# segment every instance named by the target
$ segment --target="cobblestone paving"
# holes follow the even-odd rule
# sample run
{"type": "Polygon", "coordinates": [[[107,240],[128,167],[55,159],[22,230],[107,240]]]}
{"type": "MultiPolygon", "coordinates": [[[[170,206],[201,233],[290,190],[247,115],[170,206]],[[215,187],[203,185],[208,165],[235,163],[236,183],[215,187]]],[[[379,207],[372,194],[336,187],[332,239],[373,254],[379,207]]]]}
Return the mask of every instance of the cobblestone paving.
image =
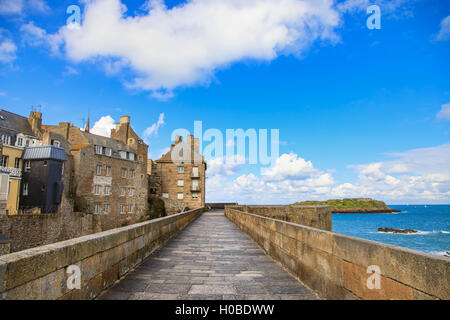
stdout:
{"type": "Polygon", "coordinates": [[[298,300],[317,299],[316,295],[290,275],[262,251],[246,234],[241,231],[219,211],[205,213],[189,225],[172,239],[160,250],[148,258],[138,267],[98,299],[121,300],[126,299],[149,300],[175,300],[179,299],[192,300],[203,299],[208,300],[268,300],[293,299],[298,300]]]}

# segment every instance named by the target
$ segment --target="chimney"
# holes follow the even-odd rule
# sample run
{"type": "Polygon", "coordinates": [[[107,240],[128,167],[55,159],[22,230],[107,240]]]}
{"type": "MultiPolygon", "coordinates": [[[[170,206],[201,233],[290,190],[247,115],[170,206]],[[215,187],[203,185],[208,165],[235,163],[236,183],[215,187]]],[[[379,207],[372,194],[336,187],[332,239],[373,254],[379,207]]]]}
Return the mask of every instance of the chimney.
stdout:
{"type": "Polygon", "coordinates": [[[175,144],[177,144],[181,142],[182,142],[182,137],[178,135],[175,137],[175,144]]]}
{"type": "Polygon", "coordinates": [[[67,140],[69,139],[69,133],[70,123],[66,122],[60,122],[58,126],[64,130],[63,133],[64,138],[67,140]]]}
{"type": "Polygon", "coordinates": [[[130,116],[121,116],[120,119],[120,124],[129,124],[130,122],[130,116]]]}
{"type": "Polygon", "coordinates": [[[85,132],[88,133],[89,133],[90,127],[90,118],[88,114],[87,123],[86,122],[85,132]]]}
{"type": "Polygon", "coordinates": [[[37,134],[38,131],[39,133],[41,128],[42,122],[42,113],[37,111],[31,111],[29,116],[28,121],[34,133],[37,134]]]}

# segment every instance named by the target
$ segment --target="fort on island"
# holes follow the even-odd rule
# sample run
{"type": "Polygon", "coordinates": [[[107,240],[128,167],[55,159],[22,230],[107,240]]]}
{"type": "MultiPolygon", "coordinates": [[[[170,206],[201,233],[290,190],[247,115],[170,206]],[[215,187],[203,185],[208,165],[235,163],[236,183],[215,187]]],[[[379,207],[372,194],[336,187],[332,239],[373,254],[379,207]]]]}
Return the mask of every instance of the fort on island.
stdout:
{"type": "Polygon", "coordinates": [[[188,135],[185,141],[178,135],[168,152],[159,159],[148,159],[148,145],[133,130],[130,116],[122,116],[108,137],[91,133],[89,119],[85,128],[76,127],[72,123],[44,124],[42,112],[32,111],[28,117],[0,109],[0,300],[25,299],[222,299],[396,299],[401,300],[450,299],[450,259],[404,248],[339,234],[332,232],[332,213],[375,212],[394,212],[385,203],[369,199],[348,199],[298,203],[290,205],[249,205],[234,203],[206,203],[206,179],[207,163],[201,154],[198,138],[188,135]],[[173,158],[173,151],[183,149],[183,160],[173,158]]]}

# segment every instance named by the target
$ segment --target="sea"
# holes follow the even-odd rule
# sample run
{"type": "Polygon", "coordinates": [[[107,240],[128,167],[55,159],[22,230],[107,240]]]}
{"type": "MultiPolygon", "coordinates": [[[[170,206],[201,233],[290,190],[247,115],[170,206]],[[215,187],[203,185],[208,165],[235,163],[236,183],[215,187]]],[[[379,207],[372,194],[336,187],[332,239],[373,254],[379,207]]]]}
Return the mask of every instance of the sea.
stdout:
{"type": "Polygon", "coordinates": [[[382,213],[378,214],[333,214],[333,231],[337,233],[363,238],[379,242],[395,245],[441,256],[449,255],[450,249],[450,205],[387,205],[402,212],[387,214],[382,213]],[[419,232],[414,234],[396,234],[376,231],[379,227],[401,229],[413,229],[419,232]]]}

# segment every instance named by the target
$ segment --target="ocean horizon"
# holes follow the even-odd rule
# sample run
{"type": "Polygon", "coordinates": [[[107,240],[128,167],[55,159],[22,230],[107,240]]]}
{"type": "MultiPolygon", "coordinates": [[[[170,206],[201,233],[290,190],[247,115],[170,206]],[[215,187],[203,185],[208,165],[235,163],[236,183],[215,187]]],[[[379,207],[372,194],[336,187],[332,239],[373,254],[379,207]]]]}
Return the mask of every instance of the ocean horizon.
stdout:
{"type": "Polygon", "coordinates": [[[445,256],[450,250],[450,205],[415,205],[410,204],[408,205],[389,205],[390,208],[401,210],[397,213],[353,214],[333,214],[333,231],[337,233],[343,234],[407,248],[441,256],[445,256]],[[406,234],[383,232],[378,231],[379,227],[385,228],[406,229],[412,229],[417,231],[417,233],[406,234]]]}

